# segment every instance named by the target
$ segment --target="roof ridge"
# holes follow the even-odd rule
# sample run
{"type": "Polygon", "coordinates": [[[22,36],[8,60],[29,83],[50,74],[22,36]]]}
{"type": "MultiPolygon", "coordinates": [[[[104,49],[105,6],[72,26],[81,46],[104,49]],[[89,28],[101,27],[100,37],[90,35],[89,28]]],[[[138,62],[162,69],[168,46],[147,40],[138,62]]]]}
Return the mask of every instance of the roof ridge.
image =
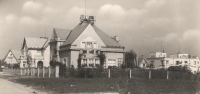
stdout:
{"type": "Polygon", "coordinates": [[[73,28],[67,37],[66,40],[61,46],[63,46],[73,43],[83,32],[88,26],[90,23],[85,23],[87,24],[83,23],[82,24],[78,24],[74,29],[73,28]],[[74,34],[75,38],[71,35],[74,34]],[[77,34],[77,31],[81,31],[79,32],[77,34]],[[72,38],[70,41],[69,38],[72,38]],[[86,25],[83,25],[84,24],[86,25]],[[74,32],[76,33],[73,33],[74,32]]]}

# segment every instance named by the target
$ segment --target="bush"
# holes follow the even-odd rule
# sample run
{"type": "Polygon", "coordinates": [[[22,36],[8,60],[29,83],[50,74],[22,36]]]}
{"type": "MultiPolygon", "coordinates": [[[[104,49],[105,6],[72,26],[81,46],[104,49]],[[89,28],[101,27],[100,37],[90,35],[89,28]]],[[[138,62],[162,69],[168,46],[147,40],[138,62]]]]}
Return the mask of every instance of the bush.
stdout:
{"type": "Polygon", "coordinates": [[[188,67],[186,66],[172,66],[168,68],[168,71],[172,71],[182,73],[187,73],[192,74],[192,73],[188,67]]]}

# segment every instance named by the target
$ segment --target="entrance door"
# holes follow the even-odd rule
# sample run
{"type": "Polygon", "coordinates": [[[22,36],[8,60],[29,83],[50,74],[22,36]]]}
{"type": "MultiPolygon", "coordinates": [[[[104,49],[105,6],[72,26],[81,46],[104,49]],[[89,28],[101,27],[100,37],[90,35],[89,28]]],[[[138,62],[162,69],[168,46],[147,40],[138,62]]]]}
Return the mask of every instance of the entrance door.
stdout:
{"type": "Polygon", "coordinates": [[[42,68],[43,66],[43,62],[42,61],[38,61],[37,67],[42,68]]]}

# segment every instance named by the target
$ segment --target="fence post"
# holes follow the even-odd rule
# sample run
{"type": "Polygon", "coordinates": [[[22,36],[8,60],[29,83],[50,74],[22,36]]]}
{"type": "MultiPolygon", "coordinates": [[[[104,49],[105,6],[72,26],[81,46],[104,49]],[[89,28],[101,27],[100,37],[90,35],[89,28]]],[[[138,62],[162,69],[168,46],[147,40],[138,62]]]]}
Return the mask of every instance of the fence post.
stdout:
{"type": "Polygon", "coordinates": [[[33,68],[33,75],[35,78],[35,68],[33,68]]]}
{"type": "Polygon", "coordinates": [[[29,75],[29,67],[28,69],[28,77],[29,75]]]}
{"type": "Polygon", "coordinates": [[[43,79],[45,75],[45,68],[43,67],[42,71],[43,69],[43,79]]]}
{"type": "Polygon", "coordinates": [[[131,72],[131,68],[130,70],[130,79],[132,75],[131,72]]]}
{"type": "Polygon", "coordinates": [[[22,68],[20,68],[20,74],[23,75],[22,72],[23,72],[22,68]]]}
{"type": "Polygon", "coordinates": [[[24,72],[26,76],[26,68],[24,68],[24,72]]]}
{"type": "Polygon", "coordinates": [[[56,65],[55,72],[55,78],[59,78],[59,67],[60,66],[56,65]]]}
{"type": "Polygon", "coordinates": [[[169,79],[169,71],[167,71],[167,79],[169,79]]]}
{"type": "Polygon", "coordinates": [[[39,73],[40,75],[39,71],[40,73],[39,68],[38,66],[38,73],[37,71],[38,75],[39,78],[39,73]]]}
{"type": "Polygon", "coordinates": [[[30,71],[32,77],[32,68],[30,68],[30,71]]]}
{"type": "Polygon", "coordinates": [[[108,78],[110,78],[110,70],[109,68],[108,74],[108,78]]]}
{"type": "Polygon", "coordinates": [[[51,66],[49,66],[49,77],[50,79],[51,71],[51,66]]]}
{"type": "Polygon", "coordinates": [[[151,79],[151,71],[149,71],[149,79],[151,79]]]}

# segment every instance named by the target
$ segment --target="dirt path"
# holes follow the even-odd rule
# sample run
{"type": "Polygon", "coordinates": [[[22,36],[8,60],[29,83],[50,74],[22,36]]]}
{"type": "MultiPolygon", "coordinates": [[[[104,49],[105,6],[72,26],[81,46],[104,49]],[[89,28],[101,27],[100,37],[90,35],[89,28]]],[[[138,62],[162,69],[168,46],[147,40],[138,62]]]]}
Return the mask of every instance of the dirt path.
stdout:
{"type": "MultiPolygon", "coordinates": [[[[15,83],[12,82],[4,79],[0,78],[0,94],[44,94],[48,94],[48,93],[37,91],[35,92],[37,93],[34,93],[35,90],[30,87],[28,87],[15,83]]],[[[2,75],[0,75],[0,76],[4,76],[2,75]]]]}

